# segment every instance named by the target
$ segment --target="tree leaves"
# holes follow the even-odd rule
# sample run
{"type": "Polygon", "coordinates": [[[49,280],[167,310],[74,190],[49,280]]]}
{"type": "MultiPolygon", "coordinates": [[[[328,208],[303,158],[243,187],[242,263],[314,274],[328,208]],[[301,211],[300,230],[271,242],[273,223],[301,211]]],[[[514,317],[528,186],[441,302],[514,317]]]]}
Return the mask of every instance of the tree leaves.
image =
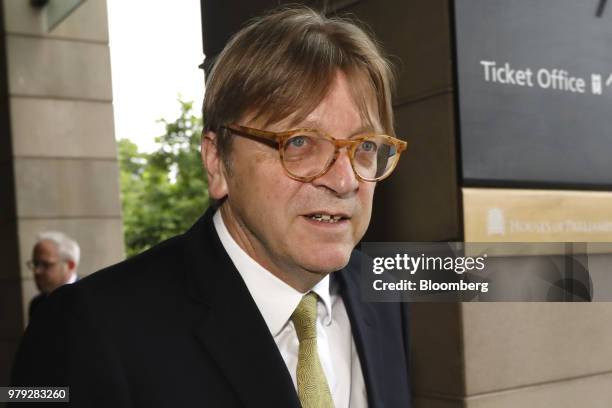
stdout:
{"type": "Polygon", "coordinates": [[[120,139],[118,143],[124,231],[127,257],[133,256],[164,240],[187,230],[207,208],[209,203],[206,178],[202,168],[200,153],[200,137],[202,129],[202,119],[193,113],[193,103],[180,101],[182,114],[172,122],[161,120],[165,125],[166,133],[156,138],[159,148],[151,153],[139,152],[137,145],[126,139],[120,139]]]}

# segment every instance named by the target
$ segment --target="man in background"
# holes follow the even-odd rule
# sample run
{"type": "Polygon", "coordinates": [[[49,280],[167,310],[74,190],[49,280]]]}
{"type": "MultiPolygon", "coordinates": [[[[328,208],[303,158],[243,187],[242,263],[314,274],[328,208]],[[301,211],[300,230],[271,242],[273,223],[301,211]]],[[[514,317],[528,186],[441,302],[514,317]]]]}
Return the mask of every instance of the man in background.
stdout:
{"type": "Polygon", "coordinates": [[[31,260],[27,262],[27,266],[33,273],[36,285],[40,293],[31,300],[29,310],[29,318],[31,319],[35,311],[42,304],[49,294],[62,285],[73,283],[77,280],[77,269],[80,257],[80,249],[78,243],[62,232],[52,231],[46,231],[38,234],[36,238],[36,242],[33,248],[31,260]]]}

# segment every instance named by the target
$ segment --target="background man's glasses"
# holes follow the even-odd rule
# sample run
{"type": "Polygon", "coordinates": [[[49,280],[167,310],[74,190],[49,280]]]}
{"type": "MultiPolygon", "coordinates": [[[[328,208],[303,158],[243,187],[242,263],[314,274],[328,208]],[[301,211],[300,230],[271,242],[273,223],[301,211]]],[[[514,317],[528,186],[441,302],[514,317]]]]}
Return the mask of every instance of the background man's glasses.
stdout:
{"type": "Polygon", "coordinates": [[[236,125],[228,125],[221,128],[236,134],[269,144],[278,148],[283,167],[291,178],[301,181],[307,182],[323,175],[327,172],[338,158],[340,149],[346,147],[354,173],[360,180],[373,182],[381,180],[389,176],[397,165],[400,155],[407,148],[407,142],[385,135],[369,134],[348,139],[336,139],[316,129],[297,129],[284,132],[273,132],[236,125]]]}
{"type": "Polygon", "coordinates": [[[26,266],[32,271],[36,269],[41,268],[45,270],[47,270],[53,267],[62,261],[52,262],[51,262],[31,260],[26,262],[26,266]]]}

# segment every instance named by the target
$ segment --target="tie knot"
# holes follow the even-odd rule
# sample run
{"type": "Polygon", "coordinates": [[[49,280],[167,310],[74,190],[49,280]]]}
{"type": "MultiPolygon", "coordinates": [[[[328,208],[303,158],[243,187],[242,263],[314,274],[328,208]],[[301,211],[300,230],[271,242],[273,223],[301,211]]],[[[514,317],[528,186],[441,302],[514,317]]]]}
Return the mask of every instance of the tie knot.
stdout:
{"type": "Polygon", "coordinates": [[[304,296],[290,318],[294,324],[297,335],[300,342],[304,339],[309,339],[316,338],[317,296],[314,292],[310,292],[304,296]]]}

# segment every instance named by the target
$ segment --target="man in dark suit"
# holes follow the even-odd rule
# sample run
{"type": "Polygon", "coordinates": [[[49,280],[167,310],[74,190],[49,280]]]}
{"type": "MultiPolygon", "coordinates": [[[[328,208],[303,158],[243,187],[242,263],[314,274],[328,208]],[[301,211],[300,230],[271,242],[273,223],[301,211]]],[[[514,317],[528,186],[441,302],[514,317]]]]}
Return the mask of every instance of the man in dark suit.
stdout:
{"type": "Polygon", "coordinates": [[[35,244],[32,251],[32,259],[27,262],[27,266],[33,273],[36,286],[40,293],[31,300],[29,308],[29,318],[31,319],[36,310],[41,308],[49,294],[62,285],[73,283],[77,280],[77,270],[80,258],[80,249],[78,243],[63,233],[58,231],[44,231],[37,235],[35,244]]]}
{"type": "Polygon", "coordinates": [[[208,81],[203,109],[205,126],[201,154],[208,178],[209,194],[216,202],[190,230],[142,254],[61,289],[50,297],[45,311],[35,317],[24,338],[16,360],[12,381],[17,385],[68,385],[73,406],[120,407],[410,407],[406,310],[401,303],[363,303],[359,296],[360,253],[354,250],[369,224],[375,184],[392,172],[406,143],[393,137],[389,66],[372,40],[353,23],[325,17],[307,8],[290,8],[277,11],[255,20],[233,37],[216,62],[208,81]]]}

